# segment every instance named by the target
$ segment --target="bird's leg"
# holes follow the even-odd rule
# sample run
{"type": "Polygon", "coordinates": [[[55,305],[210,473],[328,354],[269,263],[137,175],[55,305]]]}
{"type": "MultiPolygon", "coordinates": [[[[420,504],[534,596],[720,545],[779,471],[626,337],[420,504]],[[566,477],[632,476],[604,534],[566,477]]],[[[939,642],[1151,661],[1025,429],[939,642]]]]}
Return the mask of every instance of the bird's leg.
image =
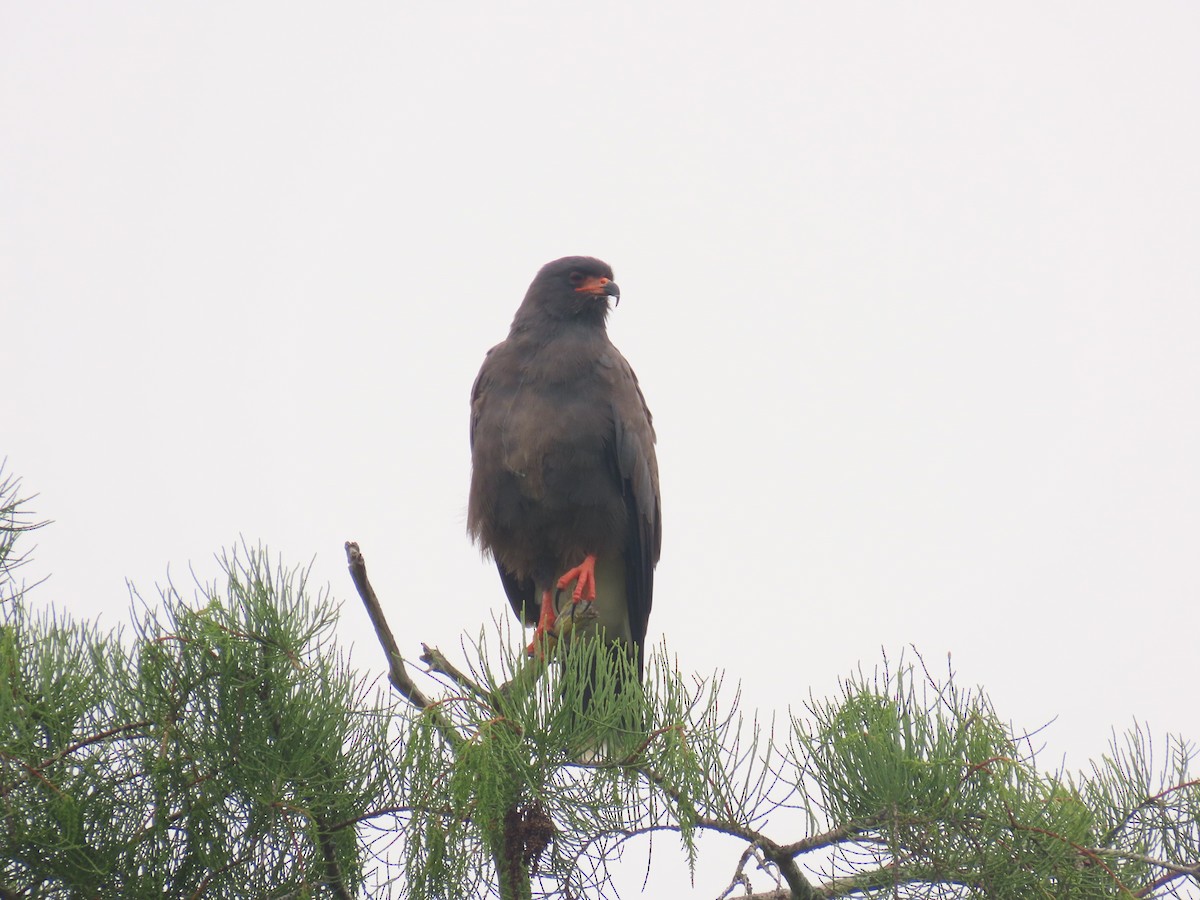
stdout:
{"type": "Polygon", "coordinates": [[[527,649],[527,653],[532,656],[541,654],[542,637],[553,628],[557,620],[553,594],[548,590],[543,592],[539,617],[532,641],[527,649]]]}
{"type": "Polygon", "coordinates": [[[561,589],[566,587],[571,581],[576,581],[576,585],[572,593],[572,601],[577,604],[583,601],[593,602],[596,597],[596,580],[595,573],[596,555],[588,554],[580,565],[573,568],[560,577],[556,586],[561,589]]]}
{"type": "MultiPolygon", "coordinates": [[[[576,604],[583,602],[593,602],[596,596],[595,555],[588,554],[580,565],[573,568],[560,577],[556,585],[559,591],[567,587],[572,581],[576,582],[572,595],[572,602],[576,604]]],[[[540,614],[532,641],[527,649],[528,654],[532,656],[541,656],[543,637],[547,634],[555,635],[554,629],[558,618],[555,606],[555,594],[550,591],[543,591],[540,614]]]]}

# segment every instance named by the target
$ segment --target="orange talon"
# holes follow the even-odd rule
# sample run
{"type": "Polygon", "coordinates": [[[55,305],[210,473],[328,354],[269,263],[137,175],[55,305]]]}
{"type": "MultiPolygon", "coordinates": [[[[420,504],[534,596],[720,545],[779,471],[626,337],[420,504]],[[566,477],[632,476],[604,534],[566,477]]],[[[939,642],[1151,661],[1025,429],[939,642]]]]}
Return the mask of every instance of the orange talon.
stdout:
{"type": "Polygon", "coordinates": [[[531,656],[541,656],[542,637],[553,628],[557,620],[553,596],[550,591],[544,591],[542,597],[540,614],[532,641],[527,648],[527,654],[531,656]]]}
{"type": "Polygon", "coordinates": [[[584,601],[594,601],[596,597],[596,586],[595,569],[596,559],[595,555],[588,554],[580,565],[569,570],[557,581],[557,587],[563,590],[572,580],[576,581],[576,585],[572,594],[572,599],[575,604],[584,601]]]}

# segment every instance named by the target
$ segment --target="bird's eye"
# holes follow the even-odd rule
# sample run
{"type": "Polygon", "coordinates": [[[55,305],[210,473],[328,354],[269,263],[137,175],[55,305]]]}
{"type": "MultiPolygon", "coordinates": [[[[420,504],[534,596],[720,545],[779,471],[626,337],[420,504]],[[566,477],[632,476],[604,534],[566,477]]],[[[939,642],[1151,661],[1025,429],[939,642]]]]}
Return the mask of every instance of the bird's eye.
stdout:
{"type": "Polygon", "coordinates": [[[580,285],[584,280],[583,274],[577,271],[574,271],[569,274],[568,279],[572,285],[580,285]]]}

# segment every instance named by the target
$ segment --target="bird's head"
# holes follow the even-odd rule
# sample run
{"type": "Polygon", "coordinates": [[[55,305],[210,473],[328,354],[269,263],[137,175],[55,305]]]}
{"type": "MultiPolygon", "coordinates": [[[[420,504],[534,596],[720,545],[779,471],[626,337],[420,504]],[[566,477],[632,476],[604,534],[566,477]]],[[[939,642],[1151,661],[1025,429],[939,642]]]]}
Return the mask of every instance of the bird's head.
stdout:
{"type": "Polygon", "coordinates": [[[613,279],[612,269],[601,260],[589,257],[573,256],[552,261],[541,268],[532,282],[517,315],[516,322],[553,321],[583,321],[603,325],[609,309],[609,298],[615,298],[619,303],[620,291],[613,279]]]}

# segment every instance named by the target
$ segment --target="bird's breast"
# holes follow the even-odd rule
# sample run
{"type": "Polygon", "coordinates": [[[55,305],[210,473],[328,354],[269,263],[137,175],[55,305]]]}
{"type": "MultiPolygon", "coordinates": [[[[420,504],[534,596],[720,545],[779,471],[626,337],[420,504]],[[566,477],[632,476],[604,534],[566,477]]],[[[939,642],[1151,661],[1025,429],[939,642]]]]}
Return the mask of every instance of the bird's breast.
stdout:
{"type": "Polygon", "coordinates": [[[611,356],[569,342],[563,342],[527,357],[508,384],[494,388],[492,416],[503,468],[519,481],[522,495],[543,500],[551,493],[567,501],[580,492],[585,478],[594,482],[604,469],[603,456],[612,438],[611,356]]]}

